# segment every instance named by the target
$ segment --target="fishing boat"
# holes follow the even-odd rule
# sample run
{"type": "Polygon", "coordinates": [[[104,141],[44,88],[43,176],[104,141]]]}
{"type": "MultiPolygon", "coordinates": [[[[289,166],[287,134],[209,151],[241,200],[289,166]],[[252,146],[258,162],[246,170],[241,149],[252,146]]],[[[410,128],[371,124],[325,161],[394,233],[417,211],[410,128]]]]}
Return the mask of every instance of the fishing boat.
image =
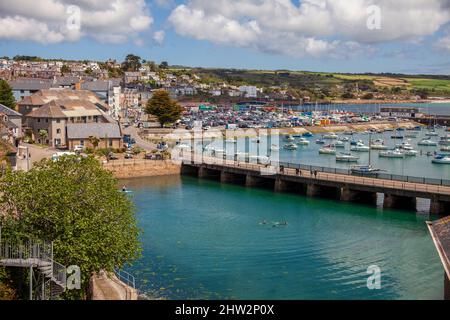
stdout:
{"type": "Polygon", "coordinates": [[[332,132],[329,133],[323,136],[323,139],[333,140],[334,139],[338,139],[338,135],[332,132]]]}
{"type": "Polygon", "coordinates": [[[355,146],[359,143],[363,143],[363,141],[361,140],[355,141],[357,140],[353,140],[349,143],[353,146],[355,146]]]}
{"type": "Polygon", "coordinates": [[[319,155],[320,154],[335,155],[336,153],[336,149],[334,149],[330,146],[325,146],[325,147],[320,149],[319,151],[319,155]]]}
{"type": "Polygon", "coordinates": [[[437,155],[432,161],[432,163],[437,164],[450,164],[450,155],[446,155],[440,154],[442,155],[437,155]]]}
{"type": "Polygon", "coordinates": [[[404,136],[400,135],[401,134],[398,134],[391,136],[391,139],[401,139],[399,140],[404,139],[404,136]]]}
{"type": "Polygon", "coordinates": [[[347,135],[353,135],[354,133],[354,131],[346,131],[342,134],[347,135]]]}
{"type": "Polygon", "coordinates": [[[318,139],[317,141],[316,139],[316,144],[325,144],[325,141],[322,139],[318,139]]]}
{"type": "Polygon", "coordinates": [[[310,143],[310,141],[305,138],[300,138],[298,142],[296,143],[299,145],[309,145],[310,143]]]}
{"type": "Polygon", "coordinates": [[[351,151],[362,152],[368,152],[370,151],[370,147],[366,146],[364,143],[360,142],[358,142],[355,146],[351,147],[351,151]]]}
{"type": "Polygon", "coordinates": [[[285,145],[284,146],[283,148],[287,150],[296,150],[298,148],[296,144],[294,143],[290,143],[285,145]]]}
{"type": "Polygon", "coordinates": [[[314,135],[310,132],[306,132],[305,134],[304,132],[302,136],[305,137],[311,137],[314,135]]]}
{"type": "Polygon", "coordinates": [[[435,141],[430,140],[428,139],[424,139],[419,142],[418,141],[418,145],[423,146],[436,146],[439,144],[435,141]]]}
{"type": "Polygon", "coordinates": [[[351,140],[347,137],[343,137],[339,140],[345,142],[347,142],[351,140]]]}
{"type": "Polygon", "coordinates": [[[357,161],[361,158],[350,153],[341,153],[337,155],[336,156],[336,161],[339,162],[359,162],[357,161]]]}
{"type": "Polygon", "coordinates": [[[397,150],[392,150],[380,152],[379,155],[380,157],[391,158],[404,158],[405,156],[404,152],[400,151],[402,150],[395,149],[397,150]]]}

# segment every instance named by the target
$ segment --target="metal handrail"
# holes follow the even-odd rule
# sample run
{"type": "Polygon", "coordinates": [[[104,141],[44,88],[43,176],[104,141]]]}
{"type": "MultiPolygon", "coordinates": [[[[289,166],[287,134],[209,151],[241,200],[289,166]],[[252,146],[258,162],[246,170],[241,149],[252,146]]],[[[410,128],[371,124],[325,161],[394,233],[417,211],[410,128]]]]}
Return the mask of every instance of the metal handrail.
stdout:
{"type": "Polygon", "coordinates": [[[45,262],[52,262],[52,249],[51,244],[45,243],[37,243],[29,241],[23,242],[19,241],[15,242],[7,241],[0,241],[0,259],[5,260],[11,259],[18,260],[25,260],[34,259],[39,260],[45,262]]]}
{"type": "Polygon", "coordinates": [[[129,273],[123,270],[117,269],[115,267],[114,272],[118,279],[124,283],[128,286],[134,288],[132,289],[136,289],[135,281],[135,277],[129,273]]]}
{"type": "Polygon", "coordinates": [[[53,261],[52,266],[52,272],[53,278],[60,283],[65,291],[67,280],[66,267],[59,263],[55,261],[53,261]]]}

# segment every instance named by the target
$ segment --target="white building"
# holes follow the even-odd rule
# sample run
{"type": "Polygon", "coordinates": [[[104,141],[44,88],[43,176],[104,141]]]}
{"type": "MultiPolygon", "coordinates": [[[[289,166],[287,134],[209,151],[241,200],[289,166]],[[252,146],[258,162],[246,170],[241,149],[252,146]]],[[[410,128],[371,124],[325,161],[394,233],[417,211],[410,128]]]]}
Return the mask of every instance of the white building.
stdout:
{"type": "Polygon", "coordinates": [[[255,86],[240,86],[239,89],[239,91],[243,93],[246,98],[256,98],[257,96],[257,87],[255,86]]]}

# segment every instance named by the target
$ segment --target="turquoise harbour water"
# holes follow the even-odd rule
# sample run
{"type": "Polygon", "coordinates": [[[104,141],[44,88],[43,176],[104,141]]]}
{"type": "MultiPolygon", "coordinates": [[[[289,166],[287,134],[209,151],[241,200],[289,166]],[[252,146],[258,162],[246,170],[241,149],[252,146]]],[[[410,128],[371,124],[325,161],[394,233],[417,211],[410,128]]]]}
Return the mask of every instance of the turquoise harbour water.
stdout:
{"type": "Polygon", "coordinates": [[[140,289],[150,295],[170,299],[441,299],[443,294],[443,269],[424,222],[435,217],[403,211],[394,211],[350,203],[278,193],[262,189],[253,189],[193,178],[173,176],[169,177],[136,179],[120,181],[133,191],[130,195],[136,205],[139,224],[142,230],[143,257],[127,270],[135,275],[140,289]],[[381,268],[381,290],[369,290],[366,285],[368,276],[367,268],[375,264],[381,268]],[[289,225],[274,227],[273,222],[287,221],[289,225]],[[259,224],[266,219],[267,225],[259,224]]]}

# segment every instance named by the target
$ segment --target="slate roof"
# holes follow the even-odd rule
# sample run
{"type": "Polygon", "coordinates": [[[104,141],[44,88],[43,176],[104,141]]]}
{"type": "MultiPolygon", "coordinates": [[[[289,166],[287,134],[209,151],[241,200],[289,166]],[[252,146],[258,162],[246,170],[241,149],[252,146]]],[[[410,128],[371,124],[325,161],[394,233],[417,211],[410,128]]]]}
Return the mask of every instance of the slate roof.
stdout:
{"type": "Polygon", "coordinates": [[[441,219],[433,222],[427,222],[430,232],[432,236],[433,240],[442,262],[445,270],[449,279],[450,279],[450,216],[441,219]]]}
{"type": "Polygon", "coordinates": [[[67,124],[67,133],[68,139],[88,139],[91,135],[99,138],[122,138],[122,137],[119,125],[116,123],[88,123],[84,124],[67,124]]]}
{"type": "Polygon", "coordinates": [[[22,115],[18,112],[7,107],[1,104],[0,105],[0,113],[6,114],[8,116],[17,116],[22,117],[22,115]]]}

